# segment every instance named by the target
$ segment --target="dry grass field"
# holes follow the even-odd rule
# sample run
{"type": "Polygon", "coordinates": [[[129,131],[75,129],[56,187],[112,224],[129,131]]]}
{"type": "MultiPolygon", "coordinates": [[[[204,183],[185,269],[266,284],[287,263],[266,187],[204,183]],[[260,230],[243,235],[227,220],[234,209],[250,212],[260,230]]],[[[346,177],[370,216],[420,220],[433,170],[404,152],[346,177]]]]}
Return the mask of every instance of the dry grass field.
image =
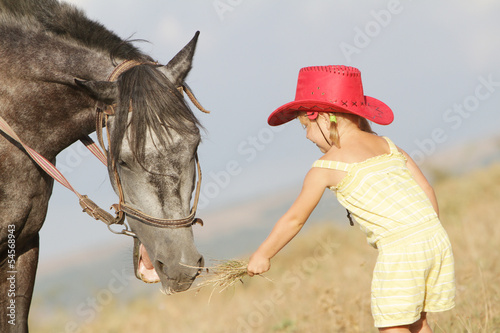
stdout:
{"type": "MultiPolygon", "coordinates": [[[[104,307],[93,320],[74,327],[64,327],[69,320],[64,312],[54,315],[54,319],[40,327],[32,326],[33,332],[121,332],[229,332],[378,332],[373,326],[370,310],[370,289],[371,273],[377,252],[366,243],[364,236],[357,227],[349,227],[347,220],[342,227],[328,223],[311,226],[297,237],[287,248],[274,259],[271,271],[266,275],[272,282],[260,277],[247,278],[222,293],[208,288],[167,297],[160,294],[126,303],[112,301],[104,307]]],[[[435,186],[440,204],[441,218],[453,244],[456,264],[457,296],[457,306],[453,310],[443,313],[429,315],[429,319],[435,333],[446,332],[480,332],[485,333],[500,332],[500,227],[497,220],[500,216],[500,165],[496,165],[458,178],[441,179],[435,186]]]]}

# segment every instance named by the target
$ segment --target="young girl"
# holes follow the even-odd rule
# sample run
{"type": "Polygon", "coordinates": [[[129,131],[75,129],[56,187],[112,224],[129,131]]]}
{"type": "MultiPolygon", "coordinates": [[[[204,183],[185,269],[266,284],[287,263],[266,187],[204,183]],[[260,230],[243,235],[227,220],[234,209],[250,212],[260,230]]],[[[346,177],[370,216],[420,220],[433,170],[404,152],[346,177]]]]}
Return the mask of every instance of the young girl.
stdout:
{"type": "Polygon", "coordinates": [[[379,251],[372,282],[372,312],[376,327],[382,332],[433,332],[426,321],[426,313],[444,311],[454,307],[455,286],[454,281],[454,262],[449,239],[438,218],[438,206],[434,191],[414,161],[388,138],[375,135],[370,128],[369,120],[385,126],[393,121],[393,114],[390,108],[381,101],[364,95],[360,72],[356,68],[341,66],[319,66],[302,68],[299,73],[295,100],[280,107],[269,116],[268,123],[272,126],[280,125],[298,117],[307,131],[307,138],[317,145],[324,154],[313,166],[306,176],[299,196],[290,208],[278,221],[268,237],[251,257],[248,266],[248,275],[262,274],[270,269],[270,261],[300,230],[318,203],[326,188],[332,189],[339,201],[355,219],[366,234],[369,243],[379,251]]]}

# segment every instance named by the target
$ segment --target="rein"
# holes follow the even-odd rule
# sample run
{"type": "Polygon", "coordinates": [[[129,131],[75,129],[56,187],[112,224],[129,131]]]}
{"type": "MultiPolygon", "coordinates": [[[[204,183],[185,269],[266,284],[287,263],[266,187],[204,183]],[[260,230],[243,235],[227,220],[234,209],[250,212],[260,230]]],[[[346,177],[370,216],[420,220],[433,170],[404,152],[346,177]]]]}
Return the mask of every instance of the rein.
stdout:
{"type": "MultiPolygon", "coordinates": [[[[153,217],[126,204],[120,179],[114,162],[112,162],[113,171],[119,194],[119,203],[110,207],[115,209],[116,215],[115,217],[101,208],[85,195],[82,195],[76,191],[62,174],[52,163],[22,142],[21,140],[4,119],[0,115],[0,129],[14,140],[21,144],[32,159],[48,174],[55,180],[76,194],[79,199],[79,203],[85,212],[95,219],[106,223],[110,231],[117,234],[123,234],[128,236],[137,237],[124,223],[125,215],[133,216],[141,222],[155,227],[168,228],[178,228],[189,227],[195,224],[203,225],[203,221],[195,217],[200,194],[201,182],[202,177],[200,165],[197,154],[195,157],[197,168],[197,182],[194,202],[190,213],[187,217],[179,219],[169,219],[153,217]],[[123,225],[124,229],[120,231],[115,231],[110,226],[115,224],[123,225]]],[[[107,121],[107,118],[114,115],[114,111],[113,106],[97,102],[96,107],[96,131],[99,143],[104,151],[106,151],[102,135],[103,125],[103,121],[107,121]]],[[[134,60],[126,60],[115,67],[107,81],[114,81],[124,72],[136,66],[145,64],[134,60]]],[[[107,159],[105,155],[88,135],[80,140],[104,165],[107,165],[107,159]]],[[[195,106],[203,112],[208,113],[199,103],[189,89],[185,85],[178,88],[182,95],[184,90],[195,106]]],[[[110,135],[108,128],[106,128],[108,143],[110,135]]],[[[146,63],[146,64],[157,65],[157,63],[146,63]]]]}

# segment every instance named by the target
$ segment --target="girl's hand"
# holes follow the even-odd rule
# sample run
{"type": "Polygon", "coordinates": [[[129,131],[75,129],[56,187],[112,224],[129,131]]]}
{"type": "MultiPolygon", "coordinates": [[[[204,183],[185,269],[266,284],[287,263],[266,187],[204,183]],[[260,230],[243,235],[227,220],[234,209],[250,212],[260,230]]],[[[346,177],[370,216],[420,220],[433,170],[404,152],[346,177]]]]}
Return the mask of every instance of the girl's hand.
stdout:
{"type": "Polygon", "coordinates": [[[270,259],[262,256],[257,255],[259,254],[254,253],[250,258],[247,268],[247,271],[248,275],[252,277],[252,276],[260,274],[267,272],[270,268],[270,259]]]}

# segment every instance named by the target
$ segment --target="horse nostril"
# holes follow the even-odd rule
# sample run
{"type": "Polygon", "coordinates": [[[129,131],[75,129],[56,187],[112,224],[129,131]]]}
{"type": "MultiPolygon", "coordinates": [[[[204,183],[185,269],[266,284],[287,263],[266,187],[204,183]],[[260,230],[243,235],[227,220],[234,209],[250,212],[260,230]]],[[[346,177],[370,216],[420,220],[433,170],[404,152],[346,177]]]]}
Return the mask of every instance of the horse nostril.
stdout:
{"type": "Polygon", "coordinates": [[[158,270],[161,272],[164,272],[164,265],[165,267],[164,263],[158,260],[157,263],[158,270]]]}
{"type": "Polygon", "coordinates": [[[203,256],[200,256],[200,259],[198,261],[198,267],[203,267],[204,265],[204,260],[203,256]]]}
{"type": "Polygon", "coordinates": [[[197,272],[197,275],[201,274],[202,270],[204,266],[204,260],[203,256],[200,256],[200,259],[198,261],[198,266],[199,268],[197,272]]]}

